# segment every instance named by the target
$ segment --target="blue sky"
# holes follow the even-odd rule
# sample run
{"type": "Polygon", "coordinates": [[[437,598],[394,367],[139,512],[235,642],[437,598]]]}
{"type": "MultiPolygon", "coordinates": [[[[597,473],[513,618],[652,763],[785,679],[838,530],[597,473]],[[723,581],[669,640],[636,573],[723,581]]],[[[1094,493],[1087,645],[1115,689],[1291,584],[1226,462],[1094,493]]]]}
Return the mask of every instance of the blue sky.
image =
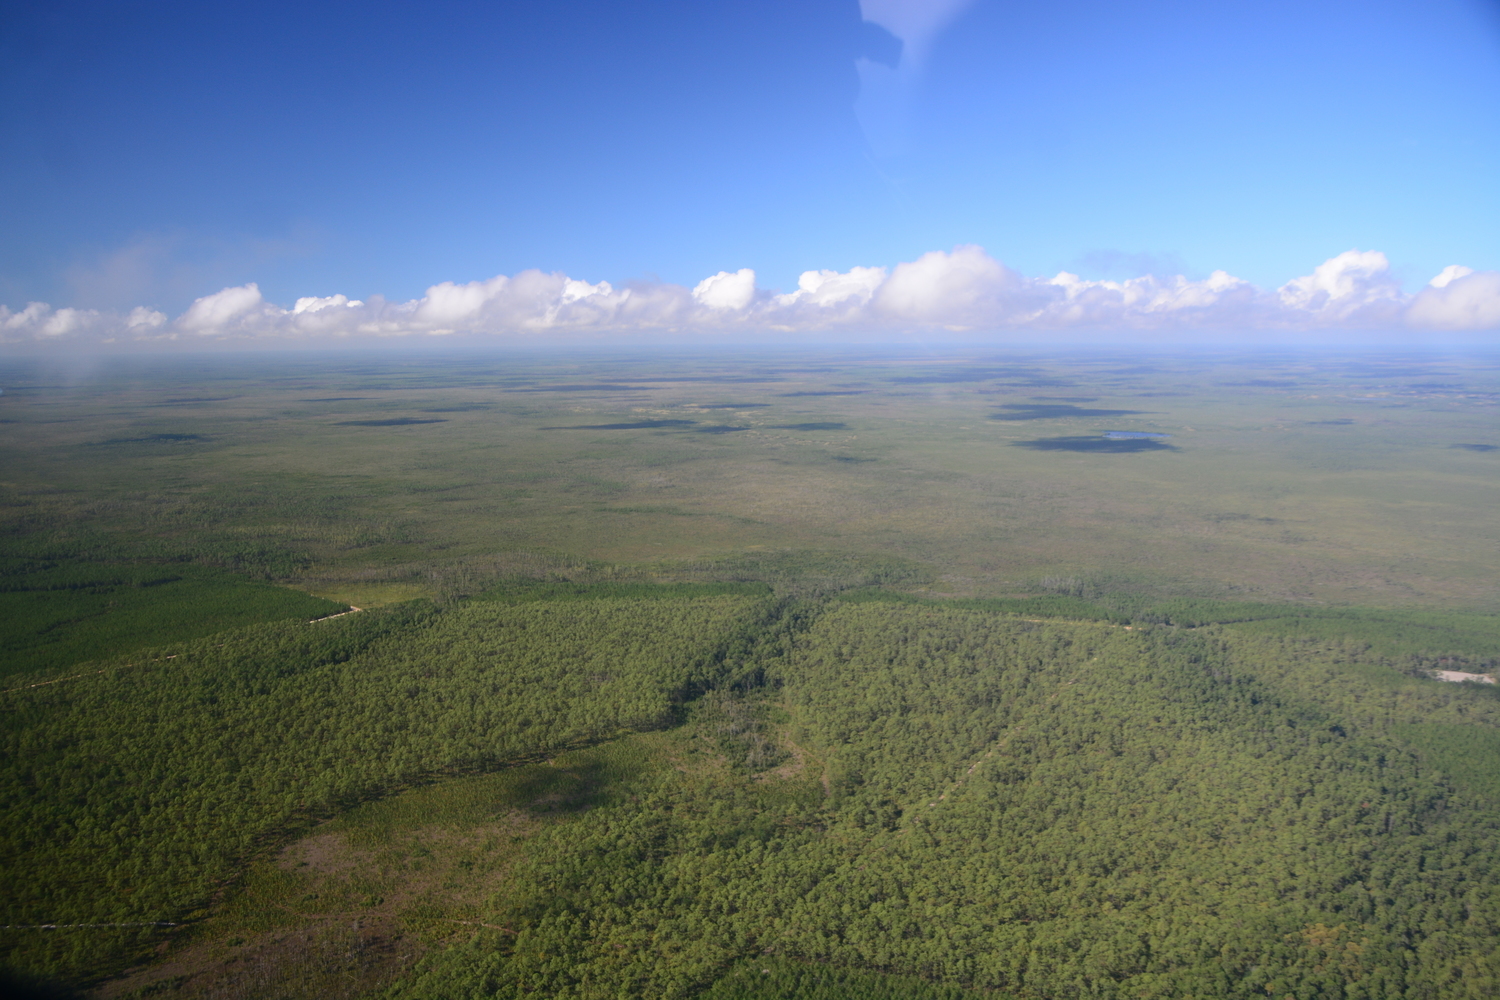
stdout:
{"type": "Polygon", "coordinates": [[[1220,269],[1261,289],[1276,289],[1351,248],[1385,253],[1384,286],[1411,296],[1447,265],[1500,272],[1500,6],[1489,0],[1157,3],[859,0],[491,3],[72,2],[10,3],[0,22],[0,302],[16,311],[31,300],[114,315],[139,306],[177,317],[196,299],[254,281],[263,304],[321,295],[415,301],[440,282],[471,283],[535,269],[587,282],[694,289],[707,276],[753,268],[758,298],[795,289],[802,272],[895,266],[972,244],[1019,275],[1121,280],[1149,273],[1203,280],[1220,269]]]}

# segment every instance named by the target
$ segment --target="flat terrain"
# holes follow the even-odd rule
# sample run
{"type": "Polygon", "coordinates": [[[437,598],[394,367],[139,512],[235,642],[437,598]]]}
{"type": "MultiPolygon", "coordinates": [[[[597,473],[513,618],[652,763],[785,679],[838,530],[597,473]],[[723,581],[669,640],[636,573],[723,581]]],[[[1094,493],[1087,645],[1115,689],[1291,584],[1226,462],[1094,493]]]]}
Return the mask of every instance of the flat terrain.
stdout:
{"type": "Polygon", "coordinates": [[[235,358],[117,360],[80,373],[12,360],[3,372],[3,503],[22,540],[63,539],[85,548],[148,556],[192,552],[358,606],[431,593],[464,565],[545,556],[641,566],[813,551],[897,558],[921,567],[935,592],[985,596],[1029,591],[1045,575],[1339,604],[1495,609],[1500,587],[1492,568],[1500,533],[1491,498],[1500,472],[1500,370],[1492,359],[1406,358],[802,358],[662,357],[562,362],[526,356],[424,359],[235,358]],[[1169,438],[1108,439],[1106,431],[1148,432],[1169,438]]]}
{"type": "Polygon", "coordinates": [[[1479,1000],[1500,987],[1500,689],[1436,676],[1493,677],[1500,666],[1500,360],[1490,357],[553,356],[385,354],[101,359],[81,367],[12,358],[0,365],[0,684],[6,722],[0,781],[0,936],[9,969],[105,997],[661,998],[818,1000],[1197,997],[1479,1000]]]}

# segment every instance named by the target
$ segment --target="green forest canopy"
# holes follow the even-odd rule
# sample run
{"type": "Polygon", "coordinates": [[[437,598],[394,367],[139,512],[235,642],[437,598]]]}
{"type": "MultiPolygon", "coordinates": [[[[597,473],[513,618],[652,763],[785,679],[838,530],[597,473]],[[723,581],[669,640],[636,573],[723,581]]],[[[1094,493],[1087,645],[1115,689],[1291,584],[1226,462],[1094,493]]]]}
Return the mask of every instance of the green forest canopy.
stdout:
{"type": "MultiPolygon", "coordinates": [[[[779,598],[763,587],[550,587],[496,592],[505,598],[255,626],[175,645],[131,667],[8,695],[5,890],[8,924],[178,922],[202,918],[225,881],[263,846],[374,795],[664,728],[718,733],[718,750],[686,768],[654,758],[612,773],[606,797],[541,829],[527,845],[509,891],[491,900],[480,924],[506,927],[433,952],[391,996],[750,997],[785,987],[806,998],[846,995],[870,975],[905,997],[965,990],[1041,997],[1490,996],[1497,987],[1495,739],[1500,706],[1492,691],[1422,680],[1360,639],[1058,619],[926,602],[779,598]],[[752,729],[785,745],[769,756],[733,752],[752,729]]],[[[145,954],[167,929],[7,932],[15,966],[85,980],[145,954]]]]}
{"type": "Polygon", "coordinates": [[[1500,650],[1492,558],[1494,457],[1474,444],[1493,432],[1494,372],[1468,361],[1281,358],[1248,379],[1245,362],[1097,357],[1010,365],[562,359],[122,363],[88,381],[12,363],[7,370],[0,551],[0,662],[5,748],[0,760],[0,939],[9,973],[98,989],[100,996],[912,998],[1210,997],[1461,998],[1495,996],[1500,748],[1494,687],[1432,681],[1433,668],[1493,673],[1500,650]],[[1173,447],[1131,454],[1014,444],[1103,440],[1099,412],[1122,412],[1173,447]]]}

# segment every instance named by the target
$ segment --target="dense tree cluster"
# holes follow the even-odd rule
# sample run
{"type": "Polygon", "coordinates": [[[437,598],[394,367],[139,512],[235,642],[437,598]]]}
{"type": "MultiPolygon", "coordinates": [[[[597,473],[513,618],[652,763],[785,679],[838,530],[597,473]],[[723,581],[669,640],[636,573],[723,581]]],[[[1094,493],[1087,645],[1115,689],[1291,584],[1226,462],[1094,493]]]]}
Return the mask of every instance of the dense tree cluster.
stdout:
{"type": "MultiPolygon", "coordinates": [[[[1034,620],[985,606],[879,599],[779,598],[756,585],[497,587],[483,600],[252,627],[162,650],[88,679],[7,694],[3,782],[6,924],[178,922],[202,913],[258,849],[348,805],[413,783],[593,745],[628,756],[627,732],[678,726],[678,751],[600,768],[602,794],[538,827],[469,941],[436,953],[389,991],[390,1000],[676,998],[1014,997],[1477,1000],[1500,991],[1500,699],[1493,690],[1414,677],[1411,658],[1378,654],[1382,625],[1362,637],[1355,619],[1342,637],[1267,627],[1271,619],[1191,628],[1110,620],[1034,620]]],[[[110,969],[160,938],[157,928],[95,928],[86,933],[7,930],[11,961],[24,969],[81,977],[110,969]]]]}
{"type": "MultiPolygon", "coordinates": [[[[7,693],[0,787],[0,888],[6,925],[178,922],[202,911],[265,837],[301,827],[354,801],[446,773],[488,767],[667,723],[688,688],[762,610],[764,599],[730,595],[668,601],[617,599],[584,602],[478,603],[440,613],[414,609],[257,626],[137,657],[95,676],[7,693]]],[[[151,928],[83,933],[5,932],[13,962],[41,971],[72,974],[108,966],[111,955],[153,937],[151,928]]]]}
{"type": "Polygon", "coordinates": [[[747,783],[665,768],[640,781],[632,808],[600,809],[546,835],[491,919],[517,932],[488,935],[433,960],[395,998],[694,996],[742,959],[769,954],[820,966],[863,967],[972,989],[1041,997],[1486,997],[1496,993],[1500,905],[1495,802],[1451,782],[1377,721],[1407,709],[1490,731],[1495,703],[1481,692],[1445,691],[1379,666],[1350,669],[1345,650],[1177,631],[1029,623],[973,611],[848,603],[825,612],[768,672],[804,753],[820,757],[823,774],[747,783]],[[1314,698],[1336,676],[1342,693],[1323,705],[1314,698]]]}

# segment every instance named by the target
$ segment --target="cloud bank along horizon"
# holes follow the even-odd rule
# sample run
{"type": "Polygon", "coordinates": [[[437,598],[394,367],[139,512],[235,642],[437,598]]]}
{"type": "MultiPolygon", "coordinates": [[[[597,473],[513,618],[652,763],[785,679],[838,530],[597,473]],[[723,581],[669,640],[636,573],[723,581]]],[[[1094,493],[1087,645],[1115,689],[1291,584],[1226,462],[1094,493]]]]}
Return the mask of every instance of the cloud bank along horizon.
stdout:
{"type": "Polygon", "coordinates": [[[442,282],[411,301],[353,300],[342,294],[300,297],[289,308],[266,301],[255,282],[200,297],[176,319],[143,305],[125,313],[58,307],[35,301],[17,312],[0,305],[0,342],[9,345],[181,346],[193,343],[332,344],[400,338],[480,335],[521,343],[609,336],[626,339],[679,334],[795,334],[846,340],[915,333],[1177,332],[1229,336],[1258,333],[1500,331],[1500,272],[1450,265],[1414,294],[1404,293],[1383,252],[1352,249],[1335,256],[1272,292],[1218,270],[1203,280],[1149,274],[1122,281],[1086,280],[1065,271],[1051,277],[1025,277],[971,244],[894,265],[804,272],[791,292],[762,289],[752,268],[710,275],[691,288],[671,283],[634,283],[622,288],[533,269],[469,283],[442,282]]]}

